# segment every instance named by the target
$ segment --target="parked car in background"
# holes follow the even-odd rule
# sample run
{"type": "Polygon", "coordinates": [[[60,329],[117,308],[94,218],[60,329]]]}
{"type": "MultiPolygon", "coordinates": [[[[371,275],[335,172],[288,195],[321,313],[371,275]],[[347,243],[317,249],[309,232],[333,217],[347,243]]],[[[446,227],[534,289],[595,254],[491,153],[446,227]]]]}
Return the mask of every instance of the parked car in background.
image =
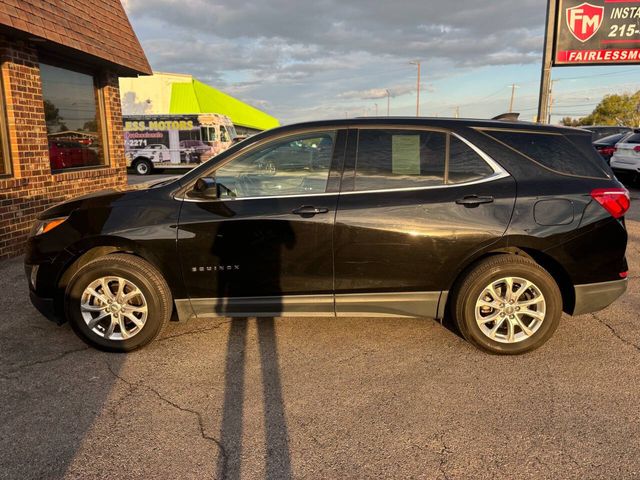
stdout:
{"type": "Polygon", "coordinates": [[[615,145],[630,133],[617,133],[600,139],[592,143],[594,147],[607,163],[609,163],[611,158],[615,151],[615,145]]]}
{"type": "Polygon", "coordinates": [[[169,148],[162,144],[152,144],[142,148],[136,149],[128,153],[130,166],[140,175],[147,175],[153,170],[154,166],[162,166],[163,163],[167,163],[171,161],[171,152],[169,148]]]}
{"type": "Polygon", "coordinates": [[[632,132],[634,130],[632,128],[623,126],[584,126],[579,128],[581,128],[592,132],[592,139],[594,142],[600,139],[611,135],[620,133],[627,134],[632,132]]]}
{"type": "Polygon", "coordinates": [[[575,315],[598,311],[613,302],[627,289],[626,232],[623,217],[630,205],[628,193],[591,146],[591,135],[577,129],[498,121],[382,117],[377,118],[312,122],[278,128],[250,137],[181,177],[140,190],[109,192],[60,203],[39,216],[28,242],[25,265],[32,301],[44,314],[60,322],[69,321],[79,336],[92,346],[113,351],[130,351],[155,339],[175,311],[177,318],[236,316],[377,316],[451,318],[466,340],[490,353],[519,354],[543,345],[557,328],[563,311],[575,315]],[[271,170],[257,168],[265,157],[288,168],[271,170]],[[316,152],[328,154],[328,161],[309,162],[316,152]]]}
{"type": "Polygon", "coordinates": [[[610,162],[611,167],[616,174],[621,178],[627,178],[632,181],[635,181],[640,170],[640,130],[637,130],[633,133],[626,136],[616,144],[615,151],[612,156],[610,162]]]}
{"type": "Polygon", "coordinates": [[[179,144],[181,159],[181,163],[192,164],[200,164],[204,155],[208,159],[212,154],[212,146],[200,140],[181,140],[179,144]]]}
{"type": "Polygon", "coordinates": [[[96,151],[92,148],[79,142],[63,141],[49,141],[49,153],[52,170],[57,170],[65,168],[83,167],[97,165],[99,164],[99,157],[96,151]]]}

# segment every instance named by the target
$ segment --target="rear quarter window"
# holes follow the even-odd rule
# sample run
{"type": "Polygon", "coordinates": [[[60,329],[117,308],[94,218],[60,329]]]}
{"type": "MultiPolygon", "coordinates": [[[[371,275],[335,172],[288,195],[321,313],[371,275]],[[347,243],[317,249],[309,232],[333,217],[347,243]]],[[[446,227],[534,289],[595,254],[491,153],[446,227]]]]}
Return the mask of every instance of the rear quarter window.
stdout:
{"type": "Polygon", "coordinates": [[[640,133],[635,133],[626,138],[625,137],[622,141],[625,143],[632,143],[636,144],[640,143],[640,133]]]}
{"type": "Polygon", "coordinates": [[[543,166],[560,173],[577,176],[589,177],[606,178],[607,176],[603,168],[602,161],[595,150],[591,147],[589,138],[584,136],[589,144],[589,150],[573,142],[581,142],[582,136],[573,135],[571,140],[561,134],[523,132],[491,130],[483,132],[524,156],[543,166]]]}

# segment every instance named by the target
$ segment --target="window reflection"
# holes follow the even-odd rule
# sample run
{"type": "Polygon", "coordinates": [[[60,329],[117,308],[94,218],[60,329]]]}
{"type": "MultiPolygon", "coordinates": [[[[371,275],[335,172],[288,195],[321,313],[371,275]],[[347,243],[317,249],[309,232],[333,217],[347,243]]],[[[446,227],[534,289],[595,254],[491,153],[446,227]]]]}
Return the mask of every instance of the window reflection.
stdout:
{"type": "Polygon", "coordinates": [[[220,185],[221,197],[247,197],[325,193],[334,145],[335,132],[326,132],[321,134],[315,133],[280,140],[238,158],[216,171],[216,182],[220,185]]]}
{"type": "Polygon", "coordinates": [[[97,92],[93,76],[41,63],[40,67],[45,116],[49,146],[50,168],[55,171],[101,165],[105,164],[97,92]]]}
{"type": "Polygon", "coordinates": [[[449,183],[461,183],[478,180],[489,176],[493,173],[493,169],[472,149],[458,138],[452,137],[450,147],[450,157],[448,169],[448,175],[449,183]]]}
{"type": "Polygon", "coordinates": [[[358,152],[355,182],[355,190],[370,190],[396,188],[408,188],[435,185],[442,185],[444,181],[446,146],[446,134],[440,132],[364,129],[359,132],[358,152]]]}

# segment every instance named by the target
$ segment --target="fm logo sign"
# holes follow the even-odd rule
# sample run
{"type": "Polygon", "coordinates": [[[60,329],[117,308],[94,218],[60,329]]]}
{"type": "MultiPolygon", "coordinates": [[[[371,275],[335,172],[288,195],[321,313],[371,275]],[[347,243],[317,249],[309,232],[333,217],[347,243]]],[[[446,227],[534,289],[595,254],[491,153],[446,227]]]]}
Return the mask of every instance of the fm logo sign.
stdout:
{"type": "Polygon", "coordinates": [[[567,8],[566,13],[566,19],[569,30],[575,38],[582,42],[586,42],[596,34],[602,24],[604,15],[604,7],[599,6],[595,6],[585,2],[575,7],[567,8]]]}

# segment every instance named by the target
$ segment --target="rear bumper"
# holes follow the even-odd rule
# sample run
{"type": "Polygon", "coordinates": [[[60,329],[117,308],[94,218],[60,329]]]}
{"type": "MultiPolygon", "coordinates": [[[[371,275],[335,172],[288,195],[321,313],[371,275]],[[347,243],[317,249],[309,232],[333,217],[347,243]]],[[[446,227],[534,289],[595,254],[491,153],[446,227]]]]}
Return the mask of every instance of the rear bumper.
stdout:
{"type": "Polygon", "coordinates": [[[618,161],[612,158],[609,162],[611,169],[615,172],[617,171],[621,173],[638,173],[640,169],[640,165],[633,163],[625,163],[618,161]]]}
{"type": "Polygon", "coordinates": [[[575,306],[572,315],[580,315],[601,310],[610,305],[626,291],[628,283],[628,279],[619,280],[597,283],[578,285],[574,286],[575,292],[575,306]]]}

